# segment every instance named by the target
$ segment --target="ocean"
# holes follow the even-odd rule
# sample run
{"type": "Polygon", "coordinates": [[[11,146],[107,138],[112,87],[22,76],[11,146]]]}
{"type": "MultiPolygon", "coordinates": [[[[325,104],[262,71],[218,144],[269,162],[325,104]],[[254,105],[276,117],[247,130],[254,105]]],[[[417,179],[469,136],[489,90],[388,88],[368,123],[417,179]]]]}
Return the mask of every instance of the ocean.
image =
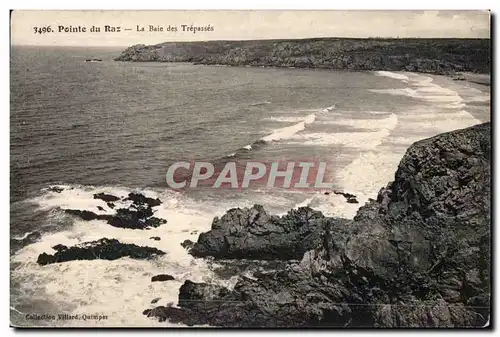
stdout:
{"type": "Polygon", "coordinates": [[[76,313],[105,314],[109,318],[103,321],[39,320],[35,325],[122,326],[169,326],[142,315],[142,311],[152,307],[151,300],[161,298],[156,305],[176,304],[179,286],[186,280],[215,282],[231,286],[236,280],[235,274],[223,277],[217,272],[218,262],[192,258],[180,244],[187,239],[196,241],[200,232],[209,230],[213,217],[222,215],[230,208],[262,204],[270,213],[279,215],[299,206],[310,206],[329,216],[352,218],[359,207],[393,179],[399,161],[411,143],[445,132],[470,126],[490,120],[490,86],[435,75],[395,72],[358,72],[304,69],[209,66],[180,63],[129,63],[112,61],[122,49],[109,48],[28,47],[13,46],[11,52],[10,179],[11,324],[27,325],[26,314],[76,313]],[[320,191],[264,188],[240,190],[202,188],[175,192],[167,187],[165,176],[169,165],[178,161],[293,160],[299,158],[317,159],[330,163],[329,179],[336,189],[357,195],[358,204],[348,204],[343,196],[320,191]],[[169,223],[150,230],[118,229],[98,220],[88,222],[65,215],[63,209],[96,210],[105,203],[92,197],[101,191],[122,197],[133,191],[162,199],[155,216],[166,219],[169,223]],[[152,262],[132,259],[76,261],[41,266],[35,263],[39,254],[53,252],[51,247],[57,244],[72,245],[105,237],[115,238],[122,242],[158,248],[168,253],[152,262]],[[161,273],[173,275],[176,281],[150,283],[151,276],[161,273]],[[29,234],[37,232],[42,236],[37,240],[26,240],[29,234]],[[59,194],[49,188],[54,186],[65,188],[59,194]],[[103,62],[84,62],[91,58],[100,58],[103,62]],[[161,237],[160,241],[151,240],[152,235],[161,237]]]}

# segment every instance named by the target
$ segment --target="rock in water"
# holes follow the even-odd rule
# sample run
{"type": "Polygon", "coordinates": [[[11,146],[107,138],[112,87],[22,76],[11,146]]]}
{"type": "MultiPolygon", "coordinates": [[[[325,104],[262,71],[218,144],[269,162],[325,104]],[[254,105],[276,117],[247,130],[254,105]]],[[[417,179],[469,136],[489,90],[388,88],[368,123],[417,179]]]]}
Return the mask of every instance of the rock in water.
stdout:
{"type": "Polygon", "coordinates": [[[333,193],[337,195],[341,195],[345,198],[347,203],[353,203],[357,204],[358,203],[356,195],[350,193],[339,191],[334,190],[333,193]]]}
{"type": "Polygon", "coordinates": [[[120,200],[120,198],[113,195],[102,193],[97,193],[99,194],[94,194],[93,197],[94,199],[98,199],[102,200],[106,202],[114,202],[120,200]]]}
{"type": "Polygon", "coordinates": [[[40,254],[37,261],[38,264],[42,265],[65,262],[75,260],[92,260],[96,259],[113,260],[126,256],[128,256],[134,259],[147,259],[166,254],[164,252],[155,248],[138,246],[134,244],[124,244],[115,239],[102,238],[102,239],[96,241],[86,242],[75,246],[69,247],[59,244],[52,248],[57,251],[53,256],[45,253],[40,254]]]}
{"type": "Polygon", "coordinates": [[[130,193],[126,199],[123,200],[127,201],[128,200],[133,201],[133,204],[138,205],[146,205],[150,207],[153,207],[161,205],[161,200],[157,198],[155,199],[147,197],[142,194],[138,193],[130,193]]]}
{"type": "Polygon", "coordinates": [[[190,251],[192,255],[197,257],[212,256],[219,258],[238,258],[265,260],[283,259],[281,260],[301,259],[304,253],[314,247],[320,240],[324,217],[321,212],[315,211],[307,207],[302,207],[297,210],[292,210],[284,217],[269,216],[261,205],[254,205],[253,207],[244,209],[236,208],[230,210],[220,218],[215,217],[210,232],[200,234],[198,240],[190,251]]]}
{"type": "MultiPolygon", "coordinates": [[[[298,268],[282,268],[274,272],[260,275],[257,280],[242,276],[232,290],[216,285],[186,281],[179,291],[179,308],[162,306],[143,312],[149,316],[190,325],[201,324],[230,327],[460,327],[483,327],[489,319],[490,311],[491,174],[491,125],[487,123],[469,128],[439,135],[413,144],[400,162],[394,181],[380,192],[378,198],[361,207],[353,221],[323,218],[319,243],[305,254],[298,268]]],[[[234,247],[254,247],[247,245],[232,246],[234,233],[243,233],[244,226],[261,228],[272,222],[261,208],[252,212],[248,210],[230,210],[226,218],[214,222],[211,232],[217,232],[205,246],[205,252],[234,252],[234,247]],[[264,220],[259,227],[248,221],[248,216],[257,212],[264,220]]],[[[259,252],[270,252],[275,248],[275,231],[261,231],[259,252]]],[[[246,230],[247,235],[252,240],[252,230],[246,230]]]]}
{"type": "Polygon", "coordinates": [[[60,193],[64,190],[64,188],[57,186],[52,186],[47,189],[47,190],[51,192],[60,193]]]}
{"type": "Polygon", "coordinates": [[[116,214],[112,215],[106,214],[97,214],[93,212],[84,210],[77,210],[67,209],[65,212],[79,217],[86,221],[97,220],[103,220],[112,226],[121,228],[140,229],[147,229],[153,227],[157,227],[168,222],[167,220],[159,218],[153,216],[153,210],[148,206],[138,205],[131,209],[121,208],[116,210],[116,214]]]}
{"type": "Polygon", "coordinates": [[[182,247],[188,250],[190,250],[195,244],[194,242],[188,239],[187,239],[185,240],[181,243],[181,245],[182,247]]]}
{"type": "Polygon", "coordinates": [[[152,282],[156,282],[161,281],[159,282],[165,281],[174,280],[176,279],[172,276],[167,274],[161,274],[159,275],[153,276],[151,280],[152,282]]]}

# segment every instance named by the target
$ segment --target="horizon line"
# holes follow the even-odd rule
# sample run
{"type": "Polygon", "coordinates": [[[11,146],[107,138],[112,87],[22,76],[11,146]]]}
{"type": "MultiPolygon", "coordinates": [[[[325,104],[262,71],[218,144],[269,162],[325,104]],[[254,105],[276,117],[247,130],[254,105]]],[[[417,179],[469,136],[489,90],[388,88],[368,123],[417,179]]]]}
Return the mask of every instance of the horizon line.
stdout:
{"type": "Polygon", "coordinates": [[[125,45],[120,45],[110,46],[109,44],[83,45],[61,44],[16,44],[11,42],[10,46],[31,47],[96,47],[119,48],[123,47],[126,48],[137,45],[154,46],[169,43],[194,43],[219,42],[230,41],[234,42],[257,41],[282,41],[305,40],[335,39],[354,40],[406,40],[414,39],[421,40],[451,40],[449,39],[458,40],[491,40],[491,36],[485,37],[346,37],[333,36],[329,37],[321,37],[287,38],[273,38],[251,39],[224,39],[202,40],[187,40],[167,41],[149,44],[141,43],[133,43],[125,45]]]}

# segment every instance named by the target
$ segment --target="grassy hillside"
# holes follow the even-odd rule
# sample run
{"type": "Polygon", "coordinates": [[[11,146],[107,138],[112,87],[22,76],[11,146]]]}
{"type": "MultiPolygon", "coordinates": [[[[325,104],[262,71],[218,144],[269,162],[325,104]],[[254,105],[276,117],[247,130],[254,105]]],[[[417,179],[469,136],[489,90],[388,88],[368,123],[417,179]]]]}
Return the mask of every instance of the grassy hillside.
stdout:
{"type": "Polygon", "coordinates": [[[172,42],[149,46],[143,45],[135,45],[126,49],[116,60],[123,61],[192,62],[202,64],[216,64],[236,66],[257,66],[365,70],[413,71],[444,74],[462,71],[490,73],[490,39],[359,39],[337,38],[318,38],[316,39],[285,40],[223,41],[187,42],[172,42]]]}

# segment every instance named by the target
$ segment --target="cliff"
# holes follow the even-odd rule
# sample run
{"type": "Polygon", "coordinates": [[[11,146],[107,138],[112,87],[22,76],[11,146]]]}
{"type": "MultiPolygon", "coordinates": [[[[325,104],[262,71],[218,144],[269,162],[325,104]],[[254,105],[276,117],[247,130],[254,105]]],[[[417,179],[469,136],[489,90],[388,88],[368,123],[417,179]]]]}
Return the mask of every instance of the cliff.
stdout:
{"type": "Polygon", "coordinates": [[[195,255],[240,259],[241,252],[251,251],[253,259],[257,259],[261,250],[263,260],[269,259],[269,252],[275,252],[277,259],[290,258],[288,264],[278,269],[246,276],[240,275],[239,280],[232,289],[213,284],[186,281],[180,289],[178,307],[158,306],[144,311],[144,315],[174,322],[231,327],[482,327],[488,322],[490,313],[491,199],[491,125],[486,123],[417,142],[409,148],[399,164],[394,181],[381,189],[376,199],[361,207],[353,220],[329,218],[305,208],[290,212],[283,218],[268,218],[262,207],[257,205],[248,210],[230,210],[223,218],[214,220],[211,231],[201,235],[193,250],[195,255]],[[300,256],[289,255],[290,250],[297,252],[308,250],[300,256]],[[303,226],[312,238],[303,234],[303,226]]]}
{"type": "Polygon", "coordinates": [[[143,45],[135,45],[126,49],[115,60],[120,61],[191,62],[200,64],[215,65],[283,67],[335,69],[363,71],[369,70],[405,71],[446,74],[457,72],[467,72],[490,73],[490,39],[360,39],[338,38],[316,38],[314,39],[235,41],[173,42],[149,46],[143,45]]]}

